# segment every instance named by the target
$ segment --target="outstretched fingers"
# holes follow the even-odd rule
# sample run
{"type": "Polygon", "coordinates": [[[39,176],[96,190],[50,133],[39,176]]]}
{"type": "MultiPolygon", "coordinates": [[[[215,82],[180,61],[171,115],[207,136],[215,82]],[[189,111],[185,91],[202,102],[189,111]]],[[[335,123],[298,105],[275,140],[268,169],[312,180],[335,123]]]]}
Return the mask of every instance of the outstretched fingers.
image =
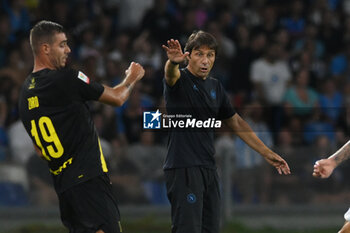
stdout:
{"type": "Polygon", "coordinates": [[[174,43],[174,45],[176,48],[181,50],[181,46],[179,41],[177,40],[175,40],[174,43]]]}
{"type": "Polygon", "coordinates": [[[188,56],[189,56],[190,53],[189,52],[185,52],[182,57],[184,59],[188,56]]]}
{"type": "Polygon", "coordinates": [[[167,53],[169,51],[169,47],[165,46],[167,45],[162,45],[162,47],[167,53]]]}
{"type": "Polygon", "coordinates": [[[284,166],[281,168],[283,173],[283,174],[287,175],[291,174],[291,173],[290,169],[288,165],[285,166],[284,166]]]}
{"type": "Polygon", "coordinates": [[[187,52],[183,53],[180,43],[178,40],[171,39],[167,41],[167,45],[162,45],[162,48],[166,51],[168,59],[173,62],[178,64],[183,62],[189,54],[189,52],[187,52]]]}
{"type": "Polygon", "coordinates": [[[167,41],[167,47],[166,45],[162,45],[162,48],[166,50],[167,52],[171,50],[177,50],[181,51],[181,46],[178,40],[171,39],[167,41]]]}
{"type": "Polygon", "coordinates": [[[276,168],[277,170],[280,175],[282,174],[282,169],[279,167],[276,168]]]}
{"type": "Polygon", "coordinates": [[[280,160],[280,165],[276,166],[276,168],[278,172],[278,173],[282,175],[282,174],[287,175],[291,174],[290,168],[289,167],[286,161],[282,160],[281,162],[280,160]]]}
{"type": "Polygon", "coordinates": [[[178,40],[171,39],[167,41],[169,47],[175,49],[181,49],[181,46],[178,40]]]}

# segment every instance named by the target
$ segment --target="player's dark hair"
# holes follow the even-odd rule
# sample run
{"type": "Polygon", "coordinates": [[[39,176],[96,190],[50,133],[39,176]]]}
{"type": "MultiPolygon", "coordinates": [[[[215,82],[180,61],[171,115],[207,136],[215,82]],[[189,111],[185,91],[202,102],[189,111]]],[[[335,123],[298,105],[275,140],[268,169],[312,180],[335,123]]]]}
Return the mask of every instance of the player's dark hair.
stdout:
{"type": "Polygon", "coordinates": [[[30,34],[30,43],[32,50],[34,54],[38,54],[38,50],[41,44],[46,43],[52,44],[54,35],[57,33],[64,33],[64,29],[63,26],[57,23],[49,21],[44,20],[39,22],[31,29],[30,34]]]}
{"type": "Polygon", "coordinates": [[[218,48],[218,44],[215,38],[212,34],[200,30],[192,33],[188,39],[184,49],[185,51],[191,53],[193,49],[197,49],[201,47],[202,46],[209,46],[207,47],[214,50],[216,55],[217,55],[218,48]]]}

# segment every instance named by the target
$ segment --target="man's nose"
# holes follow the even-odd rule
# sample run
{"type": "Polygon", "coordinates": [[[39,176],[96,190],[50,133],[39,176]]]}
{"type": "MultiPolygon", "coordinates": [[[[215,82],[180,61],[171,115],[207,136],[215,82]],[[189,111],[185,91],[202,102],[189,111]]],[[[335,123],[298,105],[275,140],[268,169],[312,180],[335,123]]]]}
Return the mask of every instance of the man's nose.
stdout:
{"type": "Polygon", "coordinates": [[[206,56],[204,56],[202,62],[203,64],[207,64],[209,61],[208,57],[206,56]]]}
{"type": "Polygon", "coordinates": [[[70,47],[68,46],[67,45],[66,52],[66,53],[70,53],[71,51],[70,47]]]}

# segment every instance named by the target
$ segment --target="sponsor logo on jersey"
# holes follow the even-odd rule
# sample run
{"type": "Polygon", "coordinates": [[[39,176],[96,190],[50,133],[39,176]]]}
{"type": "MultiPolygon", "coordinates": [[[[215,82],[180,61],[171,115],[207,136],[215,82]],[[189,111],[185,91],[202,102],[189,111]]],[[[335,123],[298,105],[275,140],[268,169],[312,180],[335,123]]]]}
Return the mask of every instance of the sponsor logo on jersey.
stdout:
{"type": "Polygon", "coordinates": [[[31,84],[30,82],[28,89],[32,89],[35,88],[35,80],[34,76],[31,80],[31,84]]]}
{"type": "Polygon", "coordinates": [[[50,169],[50,172],[55,175],[59,175],[62,171],[63,170],[66,168],[67,168],[67,166],[72,164],[72,162],[73,158],[70,158],[64,162],[57,170],[54,170],[50,169]]]}
{"type": "Polygon", "coordinates": [[[78,78],[85,82],[85,83],[89,84],[90,82],[90,81],[89,77],[84,74],[83,72],[79,71],[78,76],[78,78]]]}

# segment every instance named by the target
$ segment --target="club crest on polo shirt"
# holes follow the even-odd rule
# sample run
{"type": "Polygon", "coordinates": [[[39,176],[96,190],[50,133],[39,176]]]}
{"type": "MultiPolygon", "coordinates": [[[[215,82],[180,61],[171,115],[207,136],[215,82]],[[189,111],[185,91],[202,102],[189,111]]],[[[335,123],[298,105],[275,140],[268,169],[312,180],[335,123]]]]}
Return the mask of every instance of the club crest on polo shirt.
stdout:
{"type": "Polygon", "coordinates": [[[90,83],[90,80],[88,76],[86,76],[83,72],[79,71],[78,76],[78,78],[88,84],[90,83]]]}
{"type": "Polygon", "coordinates": [[[216,91],[215,90],[211,90],[210,93],[210,95],[212,99],[216,99],[216,91]]]}
{"type": "Polygon", "coordinates": [[[195,203],[196,201],[196,195],[192,193],[191,193],[187,195],[187,201],[191,204],[195,203]]]}

